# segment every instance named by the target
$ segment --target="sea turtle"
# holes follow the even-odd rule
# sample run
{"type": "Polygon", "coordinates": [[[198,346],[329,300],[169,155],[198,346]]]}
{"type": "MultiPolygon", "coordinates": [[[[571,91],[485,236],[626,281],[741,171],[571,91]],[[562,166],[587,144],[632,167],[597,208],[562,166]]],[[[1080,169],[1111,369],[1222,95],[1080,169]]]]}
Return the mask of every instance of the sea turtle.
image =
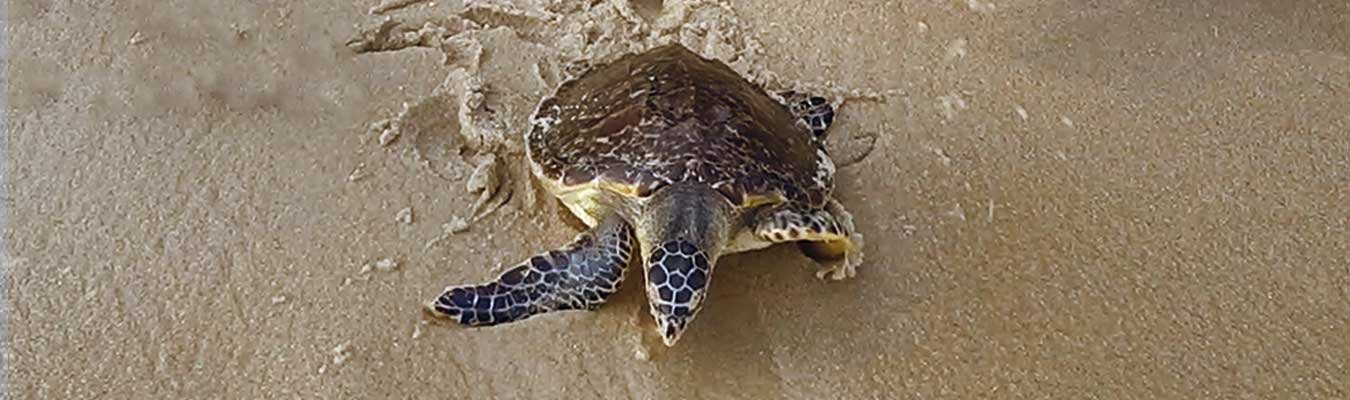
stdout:
{"type": "Polygon", "coordinates": [[[835,114],[825,99],[793,92],[780,92],[777,100],[722,63],[703,58],[677,43],[622,57],[563,84],[539,104],[526,137],[527,154],[534,176],[590,229],[562,248],[537,255],[482,284],[449,286],[426,309],[432,315],[475,327],[511,322],[554,311],[598,308],[619,288],[635,251],[640,255],[647,283],[646,293],[657,331],[667,346],[673,346],[702,308],[717,260],[722,255],[767,247],[776,243],[797,242],[806,255],[827,265],[817,276],[834,279],[850,278],[862,259],[860,235],[853,230],[852,218],[832,196],[835,167],[824,147],[824,135],[835,114]]]}

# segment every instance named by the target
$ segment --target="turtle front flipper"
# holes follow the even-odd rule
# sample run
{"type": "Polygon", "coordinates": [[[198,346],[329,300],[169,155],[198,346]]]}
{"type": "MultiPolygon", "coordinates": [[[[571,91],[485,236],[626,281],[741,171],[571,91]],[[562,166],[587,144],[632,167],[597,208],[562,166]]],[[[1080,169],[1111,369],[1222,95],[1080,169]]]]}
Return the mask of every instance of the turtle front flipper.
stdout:
{"type": "Polygon", "coordinates": [[[833,107],[825,98],[792,91],[784,91],[779,94],[786,108],[802,123],[811,130],[815,137],[823,140],[832,123],[835,115],[833,107]]]}
{"type": "Polygon", "coordinates": [[[796,242],[806,255],[828,266],[816,275],[823,279],[840,280],[853,277],[856,273],[856,267],[862,263],[862,236],[855,231],[851,215],[836,200],[830,199],[824,208],[818,209],[795,203],[787,203],[765,210],[754,223],[754,233],[761,240],[773,243],[796,242]]]}
{"type": "Polygon", "coordinates": [[[507,270],[494,280],[483,284],[454,286],[447,287],[434,301],[427,305],[427,311],[436,317],[450,319],[464,325],[483,326],[519,321],[542,313],[565,310],[594,309],[604,303],[608,297],[617,291],[623,279],[632,254],[633,238],[632,227],[616,214],[608,217],[591,230],[583,233],[565,247],[537,255],[507,270]]]}

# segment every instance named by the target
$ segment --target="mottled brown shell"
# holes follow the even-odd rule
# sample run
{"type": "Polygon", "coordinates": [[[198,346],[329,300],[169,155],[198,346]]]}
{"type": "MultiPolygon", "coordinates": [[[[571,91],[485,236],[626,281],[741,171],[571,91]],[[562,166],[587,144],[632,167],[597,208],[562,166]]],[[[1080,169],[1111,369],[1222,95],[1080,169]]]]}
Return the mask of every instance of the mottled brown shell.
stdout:
{"type": "Polygon", "coordinates": [[[531,161],[545,178],[560,181],[563,188],[595,183],[627,195],[646,196],[659,187],[678,182],[699,182],[717,189],[736,204],[751,205],[787,200],[822,205],[833,187],[833,165],[818,141],[790,112],[760,89],[720,62],[704,59],[680,45],[668,45],[639,54],[626,56],[561,85],[554,96],[542,100],[526,139],[531,161]]]}

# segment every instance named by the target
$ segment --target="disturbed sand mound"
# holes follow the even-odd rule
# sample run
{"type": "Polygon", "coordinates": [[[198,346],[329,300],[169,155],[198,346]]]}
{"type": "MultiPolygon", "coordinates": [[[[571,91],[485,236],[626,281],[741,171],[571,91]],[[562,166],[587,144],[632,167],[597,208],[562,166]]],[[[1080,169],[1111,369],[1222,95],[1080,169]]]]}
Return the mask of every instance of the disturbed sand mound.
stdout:
{"type": "MultiPolygon", "coordinates": [[[[371,137],[381,145],[391,147],[426,171],[454,180],[465,179],[466,189],[480,197],[465,217],[447,226],[447,232],[467,229],[467,223],[493,212],[516,194],[523,194],[526,204],[537,204],[538,197],[523,161],[523,132],[528,130],[528,119],[539,99],[552,92],[561,82],[577,77],[593,65],[606,63],[623,55],[677,42],[708,58],[721,60],[747,78],[773,92],[784,90],[808,91],[830,97],[837,108],[850,99],[882,100],[884,92],[841,88],[826,81],[815,83],[787,82],[764,66],[762,45],[747,32],[728,4],[712,1],[677,1],[654,5],[646,2],[609,1],[592,3],[559,2],[546,6],[517,5],[507,2],[470,2],[443,16],[386,16],[374,27],[365,28],[346,45],[357,53],[386,52],[420,48],[441,51],[448,74],[429,94],[404,105],[400,114],[371,124],[371,137]]],[[[855,163],[869,152],[876,136],[859,135],[840,162],[843,166],[855,163]]],[[[398,0],[385,2],[371,9],[372,14],[394,14],[419,5],[419,1],[398,0]]]]}

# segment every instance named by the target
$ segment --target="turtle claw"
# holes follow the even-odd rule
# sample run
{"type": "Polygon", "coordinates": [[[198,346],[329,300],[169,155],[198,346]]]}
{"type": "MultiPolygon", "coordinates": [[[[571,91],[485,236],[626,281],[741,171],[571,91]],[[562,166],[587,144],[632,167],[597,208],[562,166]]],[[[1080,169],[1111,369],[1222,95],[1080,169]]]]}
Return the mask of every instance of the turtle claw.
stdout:
{"type": "Polygon", "coordinates": [[[844,259],[828,265],[816,273],[817,278],[822,280],[837,281],[853,278],[856,276],[856,267],[861,264],[862,257],[861,254],[847,254],[844,259]]]}
{"type": "Polygon", "coordinates": [[[857,267],[862,264],[864,258],[861,250],[862,238],[860,234],[854,233],[846,237],[833,239],[829,241],[811,241],[797,242],[804,254],[822,264],[823,268],[817,271],[817,278],[830,281],[839,281],[855,277],[857,267]]]}
{"type": "MultiPolygon", "coordinates": [[[[461,324],[459,318],[443,311],[439,311],[436,304],[439,299],[439,298],[425,304],[421,311],[422,316],[421,321],[439,326],[458,327],[467,327],[467,325],[461,324]]],[[[445,289],[450,291],[450,288],[445,289]]]]}

